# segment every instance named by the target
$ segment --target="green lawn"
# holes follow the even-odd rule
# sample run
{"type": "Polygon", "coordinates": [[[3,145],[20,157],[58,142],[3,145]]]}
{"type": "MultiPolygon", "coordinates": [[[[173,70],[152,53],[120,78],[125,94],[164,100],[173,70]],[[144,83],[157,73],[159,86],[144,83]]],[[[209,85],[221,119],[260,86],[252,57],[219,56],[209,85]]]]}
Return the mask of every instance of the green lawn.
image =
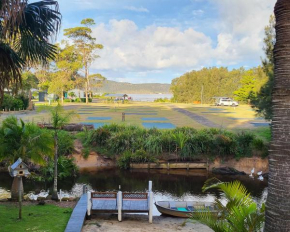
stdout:
{"type": "MultiPolygon", "coordinates": [[[[255,112],[251,108],[250,106],[244,105],[235,108],[229,107],[218,107],[207,105],[200,105],[176,103],[159,103],[137,102],[131,102],[128,104],[106,103],[91,103],[87,105],[79,103],[65,103],[64,105],[72,109],[77,113],[77,117],[73,118],[71,122],[78,123],[86,122],[87,123],[96,122],[108,124],[112,123],[142,126],[143,121],[142,118],[151,117],[163,117],[167,118],[169,122],[173,124],[177,127],[187,126],[199,129],[207,128],[193,119],[172,109],[172,107],[177,107],[182,108],[205,118],[214,123],[221,129],[238,130],[251,130],[255,131],[261,128],[257,128],[250,123],[255,122],[265,122],[257,117],[255,112]],[[100,121],[89,120],[88,117],[110,117],[110,120],[98,120],[100,121]],[[126,114],[126,121],[122,123],[122,112],[129,113],[135,113],[135,114],[126,114]],[[156,115],[138,115],[138,113],[152,113],[156,115]]],[[[26,114],[16,115],[26,121],[43,122],[49,122],[49,115],[44,112],[31,112],[26,114]]],[[[0,123],[4,118],[6,117],[0,117],[0,123]]],[[[40,106],[39,102],[36,106],[40,106]]],[[[12,115],[13,111],[9,114],[12,115]]]]}
{"type": "Polygon", "coordinates": [[[39,205],[23,206],[22,220],[18,220],[18,207],[9,204],[5,205],[0,205],[0,232],[25,232],[29,231],[46,232],[63,232],[70,217],[72,210],[71,208],[62,208],[57,206],[51,205],[47,205],[41,206],[39,205]]]}

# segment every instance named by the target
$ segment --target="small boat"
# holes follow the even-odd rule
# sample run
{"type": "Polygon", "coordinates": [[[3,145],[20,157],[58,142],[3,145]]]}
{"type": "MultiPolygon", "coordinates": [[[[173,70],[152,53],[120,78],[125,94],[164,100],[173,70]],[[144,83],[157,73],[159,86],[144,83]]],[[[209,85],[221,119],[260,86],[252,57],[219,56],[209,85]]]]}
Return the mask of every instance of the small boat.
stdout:
{"type": "Polygon", "coordinates": [[[178,217],[189,218],[193,213],[198,212],[205,211],[209,211],[213,213],[218,213],[214,206],[214,203],[208,202],[185,201],[184,201],[158,201],[154,203],[156,207],[161,214],[178,217]]]}

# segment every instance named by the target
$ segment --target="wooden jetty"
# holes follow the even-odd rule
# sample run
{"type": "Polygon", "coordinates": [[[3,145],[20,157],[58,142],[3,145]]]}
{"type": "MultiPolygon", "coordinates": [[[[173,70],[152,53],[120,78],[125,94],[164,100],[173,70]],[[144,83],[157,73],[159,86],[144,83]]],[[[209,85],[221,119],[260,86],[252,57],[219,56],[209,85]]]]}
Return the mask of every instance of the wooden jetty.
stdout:
{"type": "Polygon", "coordinates": [[[84,186],[83,193],[83,194],[75,207],[73,211],[66,227],[65,232],[81,232],[86,216],[87,203],[87,199],[86,186],[84,186]]]}
{"type": "Polygon", "coordinates": [[[208,170],[208,163],[206,162],[189,162],[175,163],[165,162],[161,162],[159,163],[130,163],[130,168],[133,169],[174,169],[188,169],[186,170],[193,169],[204,169],[208,170]]]}
{"type": "Polygon", "coordinates": [[[152,185],[152,181],[149,181],[149,185],[148,192],[140,193],[128,193],[120,191],[116,192],[87,192],[87,212],[88,218],[91,214],[102,213],[118,213],[118,220],[122,222],[122,213],[148,213],[149,219],[149,223],[152,223],[153,217],[152,213],[153,211],[153,198],[152,185]]]}

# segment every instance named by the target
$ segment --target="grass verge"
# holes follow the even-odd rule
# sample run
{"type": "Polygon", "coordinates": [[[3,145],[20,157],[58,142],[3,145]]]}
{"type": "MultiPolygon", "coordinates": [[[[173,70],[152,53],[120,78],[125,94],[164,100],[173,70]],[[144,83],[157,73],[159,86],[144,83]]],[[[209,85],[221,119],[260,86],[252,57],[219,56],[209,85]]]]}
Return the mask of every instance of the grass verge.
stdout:
{"type": "Polygon", "coordinates": [[[20,221],[18,218],[18,208],[16,205],[7,204],[3,205],[0,205],[0,232],[25,232],[29,231],[46,232],[63,232],[66,226],[72,212],[72,208],[62,208],[57,206],[51,205],[31,205],[22,207],[22,218],[20,221]]]}

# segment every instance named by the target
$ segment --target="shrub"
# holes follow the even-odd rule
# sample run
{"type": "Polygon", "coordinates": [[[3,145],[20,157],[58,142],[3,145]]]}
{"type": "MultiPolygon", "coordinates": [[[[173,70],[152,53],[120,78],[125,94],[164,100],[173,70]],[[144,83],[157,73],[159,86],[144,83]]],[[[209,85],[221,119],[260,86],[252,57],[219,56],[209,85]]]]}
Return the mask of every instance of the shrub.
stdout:
{"type": "Polygon", "coordinates": [[[236,138],[237,142],[237,147],[236,158],[245,157],[251,157],[252,155],[252,144],[255,137],[252,133],[247,132],[243,132],[238,134],[237,134],[236,138]]]}
{"type": "Polygon", "coordinates": [[[60,130],[58,134],[58,151],[60,155],[67,155],[71,153],[74,149],[74,140],[72,136],[69,132],[60,130]]]}
{"type": "Polygon", "coordinates": [[[138,150],[134,153],[129,152],[131,151],[126,151],[118,158],[117,163],[119,168],[124,169],[129,169],[130,167],[130,163],[139,163],[152,162],[156,162],[156,158],[154,156],[148,155],[148,154],[145,150],[139,149],[141,150],[138,150]]]}
{"type": "Polygon", "coordinates": [[[175,153],[178,160],[190,160],[194,158],[224,156],[233,156],[237,158],[245,157],[249,157],[253,155],[253,150],[259,151],[254,154],[265,156],[267,152],[267,147],[262,140],[256,139],[253,134],[246,132],[236,134],[225,130],[215,129],[209,129],[197,130],[189,127],[177,128],[173,130],[144,129],[136,126],[129,126],[113,124],[106,125],[94,131],[83,132],[81,137],[84,144],[98,150],[102,154],[113,156],[121,155],[120,161],[124,167],[129,158],[132,160],[137,153],[141,151],[155,158],[162,155],[175,153]],[[131,153],[130,157],[127,153],[131,153]]]}
{"type": "Polygon", "coordinates": [[[26,109],[28,106],[28,98],[27,98],[22,95],[21,95],[14,97],[10,95],[6,94],[5,93],[3,100],[3,102],[1,108],[7,110],[12,110],[26,109]]]}
{"type": "MultiPolygon", "coordinates": [[[[66,178],[67,177],[76,177],[78,172],[78,168],[75,163],[73,158],[71,158],[63,156],[59,156],[58,161],[58,169],[57,167],[58,173],[58,178],[61,180],[66,178]]],[[[47,165],[41,168],[40,171],[39,175],[33,178],[36,179],[40,181],[51,181],[53,180],[54,172],[54,163],[51,159],[47,164],[47,165]]]]}
{"type": "Polygon", "coordinates": [[[64,99],[64,102],[71,102],[71,100],[69,99],[64,99]]]}
{"type": "MultiPolygon", "coordinates": [[[[80,99],[80,102],[84,102],[85,103],[86,102],[86,98],[77,98],[80,99]]],[[[88,98],[88,102],[92,102],[92,98],[88,98]]]]}
{"type": "Polygon", "coordinates": [[[130,167],[130,162],[132,154],[131,152],[127,151],[125,153],[118,158],[117,163],[118,167],[122,169],[129,169],[130,167]]]}

